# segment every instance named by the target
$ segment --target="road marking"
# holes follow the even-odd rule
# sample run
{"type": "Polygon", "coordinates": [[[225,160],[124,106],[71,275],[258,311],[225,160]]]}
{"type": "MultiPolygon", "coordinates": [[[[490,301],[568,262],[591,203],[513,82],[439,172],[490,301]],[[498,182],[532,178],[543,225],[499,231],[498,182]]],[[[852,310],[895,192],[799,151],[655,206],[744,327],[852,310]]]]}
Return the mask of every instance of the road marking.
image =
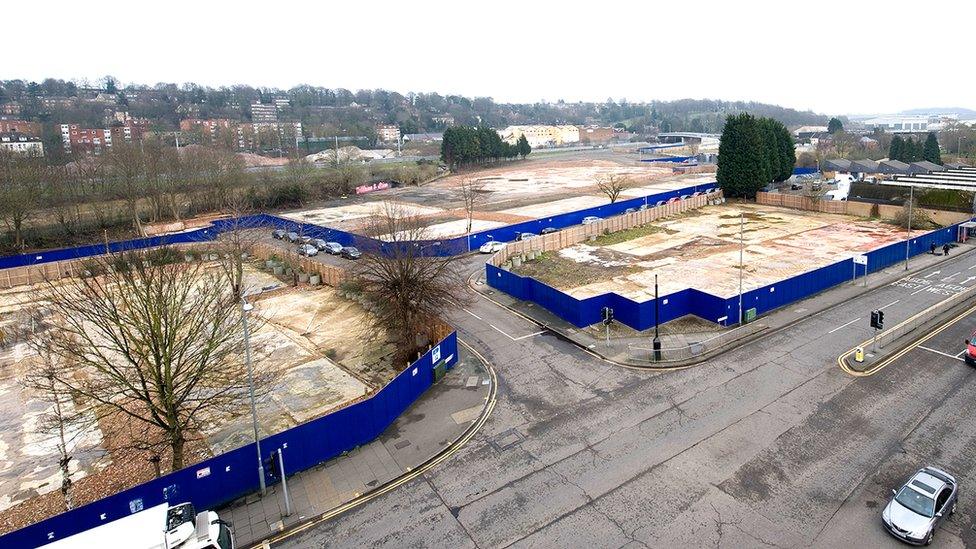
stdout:
{"type": "Polygon", "coordinates": [[[879,308],[879,310],[882,310],[895,304],[899,302],[900,302],[900,300],[896,300],[884,306],[879,308]]]}
{"type": "Polygon", "coordinates": [[[958,353],[957,353],[956,357],[959,357],[965,353],[966,353],[967,349],[963,349],[963,350],[958,353]]]}
{"type": "Polygon", "coordinates": [[[926,279],[941,273],[941,270],[937,270],[929,274],[922,278],[926,278],[926,279]]]}
{"type": "Polygon", "coordinates": [[[854,320],[853,320],[830,331],[826,334],[831,334],[862,319],[863,318],[858,318],[854,320]]]}
{"type": "Polygon", "coordinates": [[[489,323],[488,325],[500,333],[512,340],[515,341],[515,338],[505,332],[499,328],[494,325],[489,323]]]}
{"type": "Polygon", "coordinates": [[[963,361],[963,359],[957,356],[951,355],[938,350],[927,347],[923,345],[916,346],[921,349],[953,359],[963,361]]]}
{"type": "Polygon", "coordinates": [[[946,282],[950,280],[954,277],[962,273],[959,271],[942,279],[943,282],[946,282]]]}
{"type": "Polygon", "coordinates": [[[475,314],[469,310],[465,308],[461,308],[470,315],[479,320],[483,320],[481,317],[475,314]]]}
{"type": "Polygon", "coordinates": [[[964,285],[973,280],[976,280],[976,276],[972,276],[970,277],[969,277],[962,282],[961,281],[960,285],[964,285]]]}
{"type": "Polygon", "coordinates": [[[970,267],[966,270],[971,270],[975,268],[976,268],[976,265],[974,265],[970,267]]]}
{"type": "Polygon", "coordinates": [[[546,333],[545,329],[544,331],[541,331],[522,336],[514,338],[513,337],[513,341],[518,341],[529,338],[546,333]]]}
{"type": "Polygon", "coordinates": [[[913,296],[917,294],[927,290],[930,287],[926,286],[910,294],[911,295],[913,296]]]}

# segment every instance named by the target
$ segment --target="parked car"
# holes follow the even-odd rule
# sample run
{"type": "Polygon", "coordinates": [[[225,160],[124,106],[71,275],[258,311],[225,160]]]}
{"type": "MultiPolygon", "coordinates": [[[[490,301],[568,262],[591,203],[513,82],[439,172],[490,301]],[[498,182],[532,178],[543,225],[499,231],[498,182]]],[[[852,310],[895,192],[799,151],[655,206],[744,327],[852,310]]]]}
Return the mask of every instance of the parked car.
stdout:
{"type": "Polygon", "coordinates": [[[634,213],[638,210],[635,208],[627,208],[624,212],[624,214],[629,214],[634,213]]]}
{"type": "Polygon", "coordinates": [[[903,541],[917,545],[927,545],[931,543],[936,529],[941,522],[956,511],[958,496],[958,484],[953,476],[939,469],[932,467],[925,467],[913,475],[899,490],[892,490],[893,498],[884,509],[882,513],[883,525],[889,533],[903,541]]]}
{"type": "Polygon", "coordinates": [[[299,237],[299,241],[304,244],[310,244],[313,239],[312,237],[303,235],[299,237]]]}
{"type": "Polygon", "coordinates": [[[277,229],[273,231],[272,232],[272,237],[279,240],[284,239],[287,233],[285,230],[281,229],[277,229]]]}
{"type": "Polygon", "coordinates": [[[299,255],[310,257],[317,255],[319,251],[317,247],[311,244],[300,244],[297,251],[299,255]]]}
{"type": "Polygon", "coordinates": [[[325,251],[327,243],[324,239],[317,238],[310,241],[309,244],[313,245],[320,251],[325,251]]]}
{"type": "Polygon", "coordinates": [[[286,240],[293,243],[297,242],[299,240],[299,236],[298,233],[294,232],[288,232],[285,237],[286,240]]]}
{"type": "Polygon", "coordinates": [[[648,209],[648,205],[646,204],[642,205],[638,208],[638,211],[643,211],[648,209]]]}
{"type": "Polygon", "coordinates": [[[541,235],[545,235],[554,233],[559,232],[559,229],[558,229],[554,227],[545,227],[547,228],[543,228],[540,232],[541,235]]]}
{"type": "Polygon", "coordinates": [[[323,250],[332,255],[337,255],[341,253],[343,247],[339,242],[330,241],[325,243],[325,246],[323,250]]]}
{"type": "Polygon", "coordinates": [[[495,241],[488,241],[483,244],[479,249],[480,253],[486,254],[490,254],[495,253],[503,249],[507,245],[503,242],[495,241]]]}
{"type": "Polygon", "coordinates": [[[343,247],[340,252],[341,257],[354,260],[359,258],[363,255],[357,248],[353,247],[343,247]]]}
{"type": "Polygon", "coordinates": [[[597,216],[587,216],[583,218],[581,224],[586,225],[591,224],[602,220],[603,219],[597,216]]]}
{"type": "Polygon", "coordinates": [[[517,237],[516,238],[517,241],[522,241],[537,237],[539,235],[537,235],[533,233],[526,232],[522,232],[524,233],[519,233],[517,237]]]}
{"type": "Polygon", "coordinates": [[[964,354],[965,363],[971,366],[976,366],[976,331],[974,331],[970,338],[965,341],[966,346],[966,350],[964,354]]]}

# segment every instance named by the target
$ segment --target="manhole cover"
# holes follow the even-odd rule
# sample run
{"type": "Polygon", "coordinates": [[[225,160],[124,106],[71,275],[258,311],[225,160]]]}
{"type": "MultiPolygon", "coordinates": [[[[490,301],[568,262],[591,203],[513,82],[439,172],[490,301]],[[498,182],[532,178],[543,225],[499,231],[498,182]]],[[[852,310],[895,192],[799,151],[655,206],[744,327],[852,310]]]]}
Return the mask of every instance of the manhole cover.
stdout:
{"type": "Polygon", "coordinates": [[[510,429],[497,435],[490,443],[498,450],[504,450],[521,442],[524,438],[520,432],[514,429],[510,429]]]}
{"type": "Polygon", "coordinates": [[[394,444],[395,449],[402,449],[408,447],[411,443],[407,440],[403,440],[394,444]]]}

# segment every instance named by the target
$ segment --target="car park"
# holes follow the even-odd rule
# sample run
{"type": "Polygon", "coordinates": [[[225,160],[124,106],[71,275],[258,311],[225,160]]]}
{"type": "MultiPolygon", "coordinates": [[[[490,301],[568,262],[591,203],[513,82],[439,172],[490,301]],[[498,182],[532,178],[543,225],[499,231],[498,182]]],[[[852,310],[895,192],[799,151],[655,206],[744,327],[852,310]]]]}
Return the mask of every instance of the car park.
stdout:
{"type": "Polygon", "coordinates": [[[547,228],[543,228],[540,232],[541,235],[545,235],[554,233],[559,232],[559,229],[558,229],[554,227],[545,227],[547,228]]]}
{"type": "Polygon", "coordinates": [[[293,243],[298,242],[299,238],[299,237],[298,233],[294,232],[289,232],[285,235],[285,239],[293,243]]]}
{"type": "Polygon", "coordinates": [[[272,238],[280,240],[284,239],[287,233],[283,230],[281,229],[277,229],[273,231],[272,232],[272,238]]]}
{"type": "Polygon", "coordinates": [[[310,240],[309,244],[313,245],[320,251],[325,251],[327,243],[325,240],[318,238],[310,240]]]}
{"type": "Polygon", "coordinates": [[[516,238],[517,241],[522,241],[537,237],[539,236],[533,233],[525,232],[523,233],[519,233],[517,237],[516,238]]]}
{"type": "Polygon", "coordinates": [[[357,248],[353,247],[343,247],[340,252],[341,257],[354,260],[359,258],[363,255],[357,248]]]}
{"type": "Polygon", "coordinates": [[[587,216],[583,218],[581,223],[584,225],[588,225],[602,220],[602,218],[595,216],[587,216]]]}
{"type": "Polygon", "coordinates": [[[503,249],[507,245],[503,242],[495,241],[488,241],[483,244],[479,249],[480,253],[487,254],[495,253],[503,249]]]}
{"type": "Polygon", "coordinates": [[[882,522],[886,530],[895,537],[905,542],[916,545],[927,545],[932,542],[936,529],[945,519],[956,511],[958,496],[958,484],[953,476],[940,469],[933,467],[924,467],[915,473],[901,488],[892,490],[893,497],[882,512],[882,522]]]}
{"type": "Polygon", "coordinates": [[[319,251],[317,247],[311,244],[300,244],[297,251],[299,255],[310,257],[317,255],[319,251]]]}
{"type": "Polygon", "coordinates": [[[638,210],[635,208],[627,208],[624,212],[624,214],[629,214],[634,213],[638,210]]]}
{"type": "Polygon", "coordinates": [[[340,243],[331,241],[325,243],[323,250],[332,255],[337,255],[341,253],[343,247],[340,243]]]}

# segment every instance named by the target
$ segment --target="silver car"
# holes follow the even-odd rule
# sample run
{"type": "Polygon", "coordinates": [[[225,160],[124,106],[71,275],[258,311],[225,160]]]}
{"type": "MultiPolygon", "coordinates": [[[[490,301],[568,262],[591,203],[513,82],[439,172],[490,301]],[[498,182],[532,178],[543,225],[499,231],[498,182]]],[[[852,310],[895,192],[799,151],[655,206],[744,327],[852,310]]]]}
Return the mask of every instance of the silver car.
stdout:
{"type": "Polygon", "coordinates": [[[942,470],[932,467],[926,467],[916,472],[899,490],[892,490],[893,498],[882,512],[882,522],[888,532],[899,539],[908,543],[918,545],[927,545],[931,543],[937,526],[956,511],[958,495],[958,486],[955,478],[942,470]]]}
{"type": "Polygon", "coordinates": [[[310,244],[302,244],[298,246],[298,254],[304,256],[311,257],[317,255],[319,250],[314,245],[310,244]]]}

